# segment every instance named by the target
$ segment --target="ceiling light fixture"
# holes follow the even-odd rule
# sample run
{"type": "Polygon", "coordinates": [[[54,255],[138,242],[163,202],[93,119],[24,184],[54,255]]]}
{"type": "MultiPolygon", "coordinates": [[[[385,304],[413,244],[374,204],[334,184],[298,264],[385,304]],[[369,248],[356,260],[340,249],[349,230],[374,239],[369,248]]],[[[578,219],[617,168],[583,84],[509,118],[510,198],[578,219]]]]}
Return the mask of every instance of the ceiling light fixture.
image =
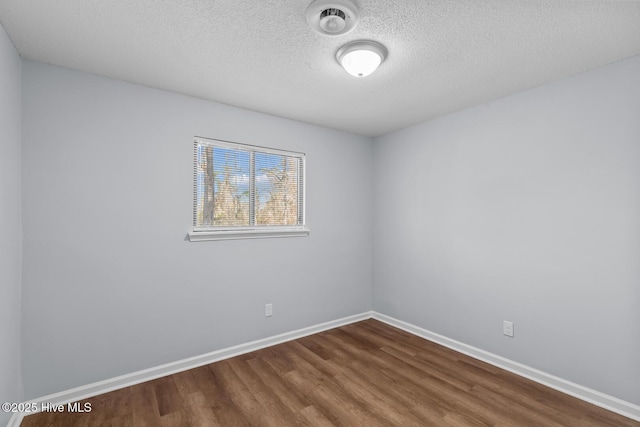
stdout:
{"type": "Polygon", "coordinates": [[[306,11],[306,18],[309,25],[320,34],[333,36],[347,33],[354,28],[358,21],[359,16],[357,7],[352,0],[314,0],[308,7],[306,11]]]}
{"type": "Polygon", "coordinates": [[[387,49],[381,44],[373,41],[361,40],[348,43],[337,51],[336,57],[338,61],[348,73],[356,77],[364,77],[373,73],[384,60],[387,55],[387,49]]]}

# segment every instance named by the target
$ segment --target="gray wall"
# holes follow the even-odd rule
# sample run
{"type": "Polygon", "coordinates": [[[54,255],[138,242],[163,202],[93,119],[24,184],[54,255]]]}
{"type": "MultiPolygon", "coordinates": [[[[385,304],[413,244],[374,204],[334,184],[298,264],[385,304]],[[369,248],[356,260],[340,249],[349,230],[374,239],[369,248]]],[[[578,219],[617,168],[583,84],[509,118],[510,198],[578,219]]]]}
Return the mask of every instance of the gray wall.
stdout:
{"type": "Polygon", "coordinates": [[[640,143],[640,56],[375,139],[374,154],[375,185],[374,266],[374,309],[427,329],[640,405],[640,143]],[[515,321],[515,339],[502,336],[502,320],[515,321]]]}
{"type": "MultiPolygon", "coordinates": [[[[21,261],[22,257],[20,215],[21,210],[20,187],[21,89],[21,59],[0,24],[0,402],[18,402],[22,397],[22,389],[20,371],[20,349],[21,261]]],[[[11,414],[0,411],[0,425],[6,424],[11,414]]]]}
{"type": "MultiPolygon", "coordinates": [[[[376,139],[372,148],[370,139],[28,61],[23,62],[22,169],[24,240],[23,314],[23,361],[27,399],[372,309],[640,405],[640,367],[640,263],[640,56],[376,139]],[[192,136],[204,136],[307,152],[308,158],[308,223],[312,230],[311,237],[198,243],[183,241],[191,222],[192,136]],[[515,321],[516,339],[502,336],[502,319],[515,321]],[[274,303],[274,316],[266,319],[262,313],[266,302],[274,303]]],[[[2,90],[12,90],[15,101],[0,100],[2,127],[2,235],[14,236],[2,241],[2,285],[15,293],[7,305],[12,319],[1,326],[2,341],[19,342],[19,212],[17,206],[5,220],[5,200],[19,201],[19,171],[19,60],[7,41],[2,47],[2,90]]],[[[2,397],[16,397],[18,345],[0,359],[2,397]]]]}
{"type": "Polygon", "coordinates": [[[24,242],[23,361],[26,398],[35,397],[303,327],[370,310],[372,299],[372,177],[373,151],[370,139],[29,61],[23,61],[23,202],[24,242]],[[190,243],[184,240],[192,222],[192,140],[195,135],[306,152],[307,156],[307,222],[312,231],[310,237],[190,243]],[[274,316],[264,318],[264,303],[273,303],[274,316]]]}

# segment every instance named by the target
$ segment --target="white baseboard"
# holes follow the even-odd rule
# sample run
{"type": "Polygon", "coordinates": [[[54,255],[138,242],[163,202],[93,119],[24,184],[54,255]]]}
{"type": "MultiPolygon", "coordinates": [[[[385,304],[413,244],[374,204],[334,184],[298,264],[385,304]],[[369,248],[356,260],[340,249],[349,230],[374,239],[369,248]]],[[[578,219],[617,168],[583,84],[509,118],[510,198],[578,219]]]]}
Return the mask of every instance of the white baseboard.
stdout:
{"type": "MultiPolygon", "coordinates": [[[[143,370],[59,392],[28,401],[28,403],[35,403],[37,408],[41,408],[43,403],[48,403],[52,405],[62,405],[141,383],[201,366],[293,340],[324,331],[371,318],[373,312],[362,313],[296,330],[235,346],[222,349],[201,355],[143,370]]],[[[27,414],[14,413],[6,427],[18,427],[25,416],[36,412],[31,412],[27,414]]]]}
{"type": "Polygon", "coordinates": [[[534,381],[564,393],[640,422],[640,406],[622,400],[541,371],[463,343],[414,325],[377,312],[373,312],[373,318],[380,321],[451,349],[534,381]]]}
{"type": "Polygon", "coordinates": [[[22,422],[23,415],[21,414],[15,413],[9,418],[9,422],[7,425],[7,427],[20,427],[20,423],[22,422]]]}
{"type": "Polygon", "coordinates": [[[23,415],[18,413],[14,413],[10,419],[7,425],[7,427],[19,427],[23,419],[23,415]]]}
{"type": "MultiPolygon", "coordinates": [[[[254,341],[143,370],[45,396],[28,401],[39,407],[44,403],[55,405],[62,405],[173,374],[233,357],[352,323],[372,318],[469,356],[488,363],[580,399],[635,420],[640,421],[640,406],[636,405],[510,360],[486,351],[479,349],[411,324],[377,312],[371,311],[254,341]]],[[[19,427],[26,414],[14,413],[6,427],[19,427]]]]}

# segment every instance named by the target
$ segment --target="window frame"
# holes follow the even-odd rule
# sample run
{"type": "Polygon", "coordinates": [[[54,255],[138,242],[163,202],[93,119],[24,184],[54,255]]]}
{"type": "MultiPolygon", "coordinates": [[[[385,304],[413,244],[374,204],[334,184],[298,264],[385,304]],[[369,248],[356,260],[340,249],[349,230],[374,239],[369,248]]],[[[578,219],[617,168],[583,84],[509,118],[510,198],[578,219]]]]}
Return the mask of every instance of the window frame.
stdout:
{"type": "Polygon", "coordinates": [[[305,153],[229,141],[196,136],[193,140],[193,220],[191,230],[188,234],[189,241],[194,242],[214,240],[227,240],[265,238],[296,237],[309,236],[310,230],[306,225],[306,157],[305,153]],[[198,197],[198,148],[202,145],[208,145],[230,149],[250,152],[251,163],[250,172],[250,224],[246,226],[197,226],[198,197]],[[297,158],[299,162],[298,179],[298,225],[263,225],[255,224],[255,182],[254,158],[256,153],[264,153],[297,158]]]}

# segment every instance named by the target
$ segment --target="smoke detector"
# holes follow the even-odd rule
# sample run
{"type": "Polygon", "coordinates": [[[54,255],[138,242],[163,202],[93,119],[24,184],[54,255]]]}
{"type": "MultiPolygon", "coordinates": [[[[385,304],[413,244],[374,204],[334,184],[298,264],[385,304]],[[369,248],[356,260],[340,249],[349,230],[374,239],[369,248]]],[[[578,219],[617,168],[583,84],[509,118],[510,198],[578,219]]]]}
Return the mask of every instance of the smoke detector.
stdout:
{"type": "Polygon", "coordinates": [[[339,35],[344,34],[352,30],[358,22],[359,17],[356,5],[350,0],[314,0],[308,7],[306,11],[306,18],[309,25],[320,34],[327,35],[339,35]]]}

